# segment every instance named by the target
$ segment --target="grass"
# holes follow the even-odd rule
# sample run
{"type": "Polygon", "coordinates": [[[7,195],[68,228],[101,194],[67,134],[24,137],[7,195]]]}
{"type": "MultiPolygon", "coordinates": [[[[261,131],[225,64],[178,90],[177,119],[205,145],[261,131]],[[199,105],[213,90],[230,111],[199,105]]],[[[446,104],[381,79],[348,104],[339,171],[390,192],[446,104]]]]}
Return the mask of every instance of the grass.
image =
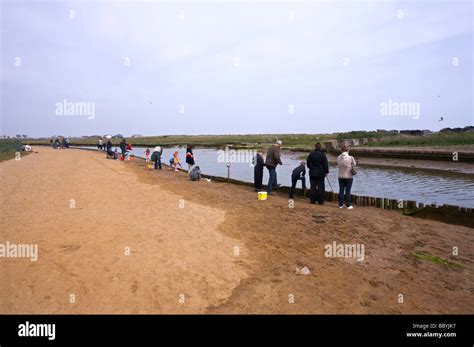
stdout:
{"type": "Polygon", "coordinates": [[[416,258],[416,259],[429,261],[435,264],[446,266],[453,269],[463,269],[464,267],[463,265],[451,262],[448,261],[437,256],[434,256],[427,253],[413,251],[411,254],[412,254],[412,256],[416,258]]]}
{"type": "MultiPolygon", "coordinates": [[[[341,138],[354,138],[354,136],[365,137],[376,137],[389,136],[385,133],[369,132],[358,131],[358,132],[327,134],[257,134],[235,135],[179,135],[157,136],[141,137],[135,138],[127,137],[126,140],[137,146],[148,146],[153,147],[157,145],[167,146],[171,146],[191,144],[202,147],[224,147],[227,145],[231,145],[236,148],[249,148],[253,149],[266,148],[277,140],[283,141],[283,148],[296,151],[301,150],[306,151],[314,148],[315,143],[341,138]]],[[[98,139],[92,138],[88,139],[71,139],[70,143],[73,145],[86,145],[93,146],[97,145],[98,139]]],[[[49,144],[49,139],[42,139],[36,140],[32,139],[27,141],[31,144],[49,144]]],[[[113,144],[116,145],[120,142],[120,139],[112,139],[113,144]]]]}
{"type": "Polygon", "coordinates": [[[397,135],[384,138],[381,141],[369,143],[368,146],[381,147],[388,146],[386,147],[395,146],[411,146],[415,147],[420,146],[442,146],[465,145],[474,145],[474,132],[465,132],[463,133],[434,133],[422,136],[397,135]]]}
{"type": "MultiPolygon", "coordinates": [[[[140,137],[136,138],[126,137],[126,140],[136,146],[144,146],[153,147],[157,145],[161,145],[166,147],[173,146],[191,144],[201,147],[223,147],[230,145],[236,148],[243,148],[256,149],[261,148],[265,149],[277,140],[281,140],[283,143],[282,149],[307,152],[313,149],[316,142],[324,143],[325,141],[342,139],[363,138],[378,138],[380,141],[369,143],[368,146],[437,146],[460,145],[474,145],[474,132],[458,133],[434,133],[429,135],[417,136],[400,135],[392,132],[360,131],[352,131],[350,132],[327,134],[257,134],[235,135],[179,135],[157,136],[140,137]]],[[[73,145],[86,145],[93,146],[97,145],[98,138],[79,139],[73,139],[69,142],[73,145]]],[[[28,139],[28,143],[32,145],[38,144],[49,145],[49,139],[28,139]]],[[[113,145],[118,145],[121,139],[112,139],[113,145]]]]}
{"type": "Polygon", "coordinates": [[[22,143],[18,140],[2,139],[0,139],[0,162],[2,161],[9,160],[15,158],[15,153],[20,152],[22,156],[26,153],[21,151],[22,147],[22,143]]]}

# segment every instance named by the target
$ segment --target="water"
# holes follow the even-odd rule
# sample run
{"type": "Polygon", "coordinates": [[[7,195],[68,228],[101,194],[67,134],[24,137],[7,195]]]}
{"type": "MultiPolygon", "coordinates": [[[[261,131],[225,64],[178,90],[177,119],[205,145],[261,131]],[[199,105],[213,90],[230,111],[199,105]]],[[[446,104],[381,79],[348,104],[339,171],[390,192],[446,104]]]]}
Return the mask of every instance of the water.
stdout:
{"type": "MultiPolygon", "coordinates": [[[[474,175],[457,174],[446,172],[435,172],[418,169],[392,168],[382,168],[371,166],[360,166],[352,187],[352,193],[359,195],[408,200],[412,200],[427,204],[435,203],[439,205],[448,204],[474,208],[474,175]]],[[[219,161],[221,152],[215,149],[195,149],[194,152],[196,164],[200,166],[202,172],[206,174],[223,177],[227,177],[227,168],[225,160],[219,161]]],[[[299,165],[298,153],[282,152],[282,159],[284,165],[277,167],[278,182],[284,186],[291,186],[291,173],[294,168],[299,165]]],[[[230,178],[253,183],[253,166],[248,162],[233,162],[230,167],[230,178]]],[[[178,149],[183,168],[188,167],[185,163],[185,148],[165,148],[162,161],[167,164],[174,151],[178,149]]],[[[337,166],[331,165],[328,177],[331,186],[326,182],[326,190],[331,191],[331,187],[338,192],[337,166]]],[[[139,157],[145,157],[145,148],[135,147],[133,154],[139,157]]],[[[268,180],[268,170],[264,169],[264,185],[268,180]]],[[[309,188],[309,177],[306,182],[309,188]]],[[[300,188],[301,183],[297,182],[300,188]]]]}

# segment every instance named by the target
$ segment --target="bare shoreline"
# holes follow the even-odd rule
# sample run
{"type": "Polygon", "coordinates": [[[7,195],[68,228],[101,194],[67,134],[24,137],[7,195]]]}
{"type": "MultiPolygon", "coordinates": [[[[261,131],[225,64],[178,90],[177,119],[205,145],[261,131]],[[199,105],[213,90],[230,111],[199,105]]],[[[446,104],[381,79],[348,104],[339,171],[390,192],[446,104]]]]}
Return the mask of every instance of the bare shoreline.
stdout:
{"type": "Polygon", "coordinates": [[[38,244],[39,256],[36,262],[25,259],[1,259],[4,279],[0,284],[4,300],[0,301],[0,313],[266,313],[471,313],[473,302],[471,291],[473,255],[472,228],[404,216],[397,212],[357,206],[354,210],[338,209],[335,202],[317,206],[296,198],[294,208],[289,208],[286,194],[277,194],[264,201],[258,201],[252,188],[212,181],[189,182],[185,173],[149,169],[141,159],[128,162],[107,160],[101,151],[41,149],[19,161],[10,160],[0,163],[1,237],[15,243],[38,244]],[[334,243],[365,244],[365,260],[325,257],[325,245],[334,243]],[[460,270],[414,258],[414,252],[430,254],[463,265],[460,270]],[[305,266],[312,272],[310,276],[296,275],[295,268],[305,266]],[[451,255],[453,245],[461,245],[460,256],[451,255]],[[406,300],[401,305],[397,300],[401,292],[406,300]],[[73,305],[68,299],[75,293],[77,300],[73,305]],[[288,302],[289,295],[295,298],[294,302],[288,302]],[[76,208],[70,208],[72,198],[76,208]],[[123,253],[129,247],[130,255],[123,253]]]}

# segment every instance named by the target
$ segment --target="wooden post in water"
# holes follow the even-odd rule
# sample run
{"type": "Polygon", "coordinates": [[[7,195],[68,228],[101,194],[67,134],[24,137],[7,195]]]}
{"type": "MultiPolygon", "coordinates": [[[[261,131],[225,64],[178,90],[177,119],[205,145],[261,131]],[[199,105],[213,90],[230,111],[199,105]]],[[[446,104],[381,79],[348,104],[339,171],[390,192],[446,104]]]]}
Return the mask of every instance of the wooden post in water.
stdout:
{"type": "Polygon", "coordinates": [[[390,209],[395,210],[398,208],[398,201],[395,199],[391,199],[388,204],[390,207],[390,209]]]}
{"type": "Polygon", "coordinates": [[[375,206],[379,208],[383,208],[383,198],[376,198],[376,204],[375,206]]]}

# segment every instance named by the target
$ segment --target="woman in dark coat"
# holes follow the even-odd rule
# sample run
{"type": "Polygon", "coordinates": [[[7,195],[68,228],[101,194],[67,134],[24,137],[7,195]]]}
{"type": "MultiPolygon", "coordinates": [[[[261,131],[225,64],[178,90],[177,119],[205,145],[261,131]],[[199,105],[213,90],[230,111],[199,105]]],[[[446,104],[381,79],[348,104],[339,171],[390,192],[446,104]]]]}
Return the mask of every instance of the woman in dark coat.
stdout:
{"type": "Polygon", "coordinates": [[[263,174],[265,164],[264,163],[263,152],[262,150],[258,150],[256,155],[253,159],[254,169],[254,181],[255,191],[259,191],[262,190],[263,174]]]}

